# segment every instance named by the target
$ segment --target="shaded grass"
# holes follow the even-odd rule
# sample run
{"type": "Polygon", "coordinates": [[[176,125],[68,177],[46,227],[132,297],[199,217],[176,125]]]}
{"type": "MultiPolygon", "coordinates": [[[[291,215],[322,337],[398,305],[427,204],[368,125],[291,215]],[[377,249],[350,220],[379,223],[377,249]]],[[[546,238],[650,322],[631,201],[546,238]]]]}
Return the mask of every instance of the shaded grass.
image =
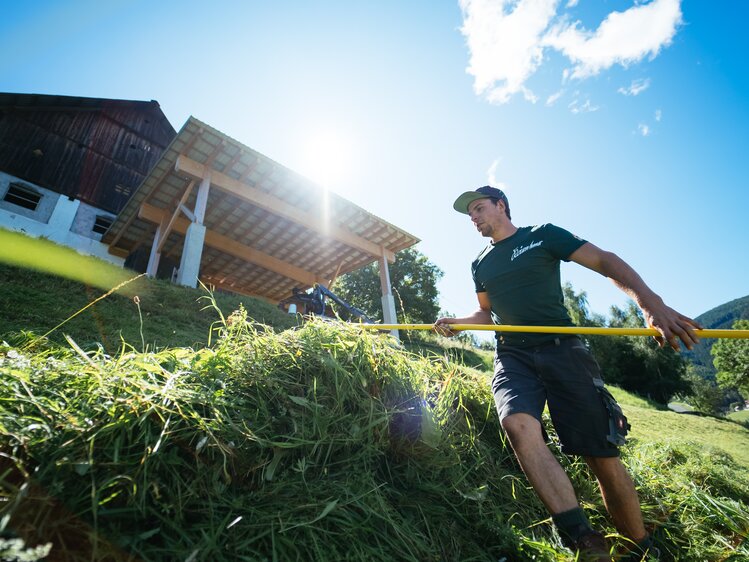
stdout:
{"type": "MultiPolygon", "coordinates": [[[[202,346],[208,342],[211,326],[216,320],[215,314],[207,314],[204,310],[207,304],[205,290],[177,286],[162,280],[140,278],[126,286],[119,292],[110,296],[91,307],[50,335],[51,341],[66,344],[65,334],[69,335],[85,350],[101,345],[108,353],[115,353],[124,341],[138,345],[141,352],[144,343],[149,349],[179,346],[202,346]]],[[[82,282],[0,263],[0,316],[3,320],[0,330],[0,337],[12,340],[11,334],[27,331],[42,335],[105,293],[107,289],[100,289],[82,282]]],[[[225,293],[215,293],[215,301],[225,316],[243,305],[259,322],[283,329],[295,326],[298,321],[262,300],[225,293]]],[[[116,267],[122,277],[129,279],[139,274],[116,267]]],[[[92,262],[105,263],[93,258],[84,258],[92,262]]]]}

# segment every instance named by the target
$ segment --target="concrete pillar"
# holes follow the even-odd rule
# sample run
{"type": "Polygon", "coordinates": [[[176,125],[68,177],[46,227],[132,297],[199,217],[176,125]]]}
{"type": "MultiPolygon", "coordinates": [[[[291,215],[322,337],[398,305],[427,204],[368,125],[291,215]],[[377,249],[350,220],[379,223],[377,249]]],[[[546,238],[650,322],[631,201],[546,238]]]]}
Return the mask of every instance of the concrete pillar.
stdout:
{"type": "MultiPolygon", "coordinates": [[[[379,260],[379,267],[382,295],[381,301],[383,312],[383,320],[385,324],[397,324],[397,318],[394,298],[392,294],[391,283],[389,273],[389,266],[386,258],[383,255],[379,260]]],[[[392,330],[391,335],[399,340],[399,334],[398,330],[392,330]]]]}
{"type": "Polygon", "coordinates": [[[66,195],[60,195],[56,204],[48,221],[48,236],[50,240],[66,245],[68,236],[80,204],[80,200],[70,200],[66,195]]]}
{"type": "Polygon", "coordinates": [[[202,180],[197,193],[194,211],[195,221],[203,225],[205,215],[210,187],[211,175],[209,171],[202,180]]]}
{"type": "Polygon", "coordinates": [[[194,221],[187,227],[177,280],[178,284],[195,288],[198,284],[200,265],[206,232],[206,228],[203,223],[207,206],[211,175],[209,171],[202,180],[197,194],[194,212],[194,221]]]}
{"type": "Polygon", "coordinates": [[[206,227],[202,224],[192,223],[188,226],[186,233],[177,280],[178,284],[191,287],[196,288],[198,284],[198,279],[203,248],[206,231],[206,227]]]}
{"type": "Polygon", "coordinates": [[[157,251],[161,238],[162,232],[162,225],[158,225],[154,238],[150,254],[146,272],[149,277],[155,278],[157,273],[160,259],[160,252],[157,251]]]}

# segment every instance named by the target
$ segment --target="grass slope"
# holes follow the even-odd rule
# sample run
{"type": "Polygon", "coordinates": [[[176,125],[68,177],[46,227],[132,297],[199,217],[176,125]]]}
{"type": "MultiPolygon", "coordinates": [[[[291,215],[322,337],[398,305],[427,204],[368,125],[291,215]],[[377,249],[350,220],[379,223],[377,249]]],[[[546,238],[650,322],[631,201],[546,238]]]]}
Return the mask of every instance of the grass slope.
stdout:
{"type": "MultiPolygon", "coordinates": [[[[105,292],[100,287],[0,264],[2,334],[11,344],[0,346],[0,544],[0,559],[42,558],[23,545],[50,548],[47,560],[488,560],[565,560],[569,558],[503,439],[488,388],[487,357],[433,339],[407,341],[404,349],[381,335],[360,332],[351,326],[317,322],[287,330],[295,321],[264,302],[215,294],[215,310],[205,310],[204,292],[141,279],[75,317],[45,339],[16,335],[23,330],[45,333],[105,292]],[[244,311],[229,317],[206,347],[212,324],[242,304],[256,318],[275,327],[246,322],[244,311]]],[[[642,497],[645,518],[667,560],[749,560],[749,430],[737,423],[664,411],[633,395],[612,388],[633,425],[632,440],[622,453],[642,497]]],[[[617,539],[584,462],[560,456],[593,522],[617,539]]],[[[74,273],[78,280],[91,281],[87,264],[74,273]]]]}
{"type": "Polygon", "coordinates": [[[623,407],[633,426],[630,436],[638,444],[658,443],[669,445],[691,444],[697,447],[706,454],[728,455],[743,468],[749,470],[749,429],[738,421],[733,419],[722,419],[718,417],[681,414],[653,405],[645,400],[613,386],[610,390],[623,407]]]}
{"type": "MultiPolygon", "coordinates": [[[[66,333],[85,349],[101,344],[110,353],[117,352],[123,340],[140,348],[205,345],[209,337],[211,324],[219,318],[215,313],[205,313],[207,291],[177,286],[165,281],[143,278],[136,280],[87,309],[50,334],[51,340],[64,343],[66,333]]],[[[0,329],[0,337],[8,337],[12,332],[31,331],[39,335],[45,334],[107,292],[92,285],[46,273],[0,263],[0,316],[3,320],[0,329]]],[[[242,304],[257,321],[283,329],[296,325],[296,320],[263,300],[217,292],[215,299],[223,314],[228,315],[242,304]]],[[[139,274],[132,272],[122,275],[122,270],[117,268],[120,278],[131,279],[139,274]]],[[[100,268],[102,264],[90,257],[86,259],[100,268]]]]}
{"type": "MultiPolygon", "coordinates": [[[[50,543],[49,560],[432,560],[436,561],[565,560],[569,558],[501,436],[485,374],[472,374],[440,358],[428,359],[393,346],[392,340],[345,325],[317,321],[278,334],[246,322],[241,313],[231,317],[212,348],[173,348],[144,354],[127,348],[115,356],[38,342],[0,351],[0,488],[5,499],[1,523],[30,546],[50,543]]],[[[657,527],[658,543],[670,560],[723,560],[749,556],[749,471],[721,451],[672,441],[646,442],[638,439],[623,452],[641,492],[647,524],[657,527]]],[[[594,523],[613,534],[595,486],[583,462],[561,457],[594,523]]],[[[663,413],[641,402],[627,405],[634,426],[663,413]]],[[[745,431],[736,438],[746,447],[749,442],[745,431]]],[[[704,419],[690,418],[699,433],[704,419]]]]}
{"type": "Polygon", "coordinates": [[[745,424],[749,424],[749,410],[744,410],[736,412],[731,412],[727,414],[727,418],[733,421],[745,424]]]}

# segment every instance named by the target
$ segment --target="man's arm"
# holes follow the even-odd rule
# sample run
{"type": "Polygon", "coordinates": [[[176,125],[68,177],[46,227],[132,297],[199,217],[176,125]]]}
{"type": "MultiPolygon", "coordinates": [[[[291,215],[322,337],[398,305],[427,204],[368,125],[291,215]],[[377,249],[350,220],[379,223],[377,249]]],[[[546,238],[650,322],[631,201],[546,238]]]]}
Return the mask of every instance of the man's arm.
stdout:
{"type": "Polygon", "coordinates": [[[480,308],[470,315],[462,318],[453,318],[447,317],[439,318],[434,324],[434,330],[441,335],[449,337],[456,335],[448,326],[450,324],[492,324],[491,309],[491,304],[487,292],[477,292],[477,296],[480,308]]]}
{"type": "Polygon", "coordinates": [[[601,249],[587,242],[569,256],[570,260],[611,279],[614,284],[632,298],[643,312],[645,320],[650,327],[658,330],[663,336],[655,338],[662,347],[667,344],[679,351],[679,338],[690,350],[699,340],[692,330],[702,328],[699,324],[692,319],[681,314],[666,305],[660,296],[651,290],[635,270],[615,254],[601,249]]]}

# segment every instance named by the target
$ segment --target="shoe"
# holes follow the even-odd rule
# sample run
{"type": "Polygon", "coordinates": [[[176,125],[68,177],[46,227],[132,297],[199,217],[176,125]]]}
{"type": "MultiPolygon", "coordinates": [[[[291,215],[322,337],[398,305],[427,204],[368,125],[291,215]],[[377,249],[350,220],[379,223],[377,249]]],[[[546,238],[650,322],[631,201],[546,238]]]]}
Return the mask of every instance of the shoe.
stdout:
{"type": "Polygon", "coordinates": [[[612,558],[604,536],[600,533],[593,531],[580,536],[574,543],[574,549],[579,555],[578,560],[581,562],[611,562],[612,558]]]}

